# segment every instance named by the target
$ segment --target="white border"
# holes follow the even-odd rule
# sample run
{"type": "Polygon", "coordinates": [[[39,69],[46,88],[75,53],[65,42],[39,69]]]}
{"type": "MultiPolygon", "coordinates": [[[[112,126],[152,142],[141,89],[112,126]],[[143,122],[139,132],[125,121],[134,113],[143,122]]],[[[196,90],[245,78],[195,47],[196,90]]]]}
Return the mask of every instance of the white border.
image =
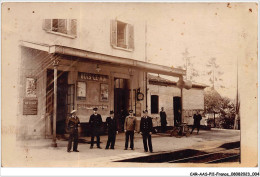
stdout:
{"type": "MultiPolygon", "coordinates": [[[[259,167],[252,168],[211,168],[195,168],[191,167],[189,168],[185,167],[179,168],[175,167],[171,168],[170,167],[164,168],[2,168],[1,166],[0,173],[1,176],[190,176],[190,172],[217,172],[221,173],[234,172],[260,172],[259,167]]],[[[142,2],[255,2],[259,4],[257,0],[246,0],[248,1],[243,0],[215,1],[203,0],[199,1],[195,0],[166,0],[162,1],[154,0],[142,0],[142,2]]],[[[56,1],[42,0],[32,1],[34,0],[27,0],[26,2],[141,2],[137,0],[129,0],[125,1],[121,0],[114,1],[110,0],[96,1],[82,0],[73,1],[69,0],[56,1]]],[[[24,2],[26,1],[20,0],[1,0],[1,3],[6,2],[24,2]]],[[[259,16],[258,17],[258,37],[259,35],[259,16]]],[[[259,138],[259,131],[258,134],[258,147],[260,147],[259,144],[260,139],[259,138]]],[[[260,156],[258,152],[258,166],[259,166],[260,156]]],[[[259,114],[258,116],[258,127],[260,127],[259,114]]],[[[259,82],[260,73],[258,69],[258,80],[259,82]]],[[[258,45],[258,51],[260,51],[260,45],[258,45]]],[[[258,92],[259,94],[260,89],[258,84],[258,92]]],[[[258,67],[260,69],[260,64],[258,61],[258,67]]],[[[258,14],[259,15],[260,11],[258,6],[258,14]]],[[[258,99],[259,101],[260,96],[258,93],[258,99]]],[[[259,62],[259,55],[258,53],[258,60],[259,62]]],[[[1,18],[1,12],[0,15],[1,18]]],[[[1,86],[0,89],[1,92],[1,86]]],[[[1,105],[0,108],[1,111],[1,105]]]]}

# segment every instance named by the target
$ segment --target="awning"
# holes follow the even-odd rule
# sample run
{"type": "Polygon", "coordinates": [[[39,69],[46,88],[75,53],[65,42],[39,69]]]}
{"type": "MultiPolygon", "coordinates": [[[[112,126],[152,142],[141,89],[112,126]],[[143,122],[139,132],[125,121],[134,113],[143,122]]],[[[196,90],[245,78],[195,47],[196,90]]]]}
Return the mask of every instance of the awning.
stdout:
{"type": "Polygon", "coordinates": [[[98,53],[93,52],[80,49],[73,48],[65,46],[57,45],[51,45],[36,43],[25,41],[21,41],[21,46],[27,47],[47,52],[51,54],[59,54],[72,56],[89,59],[116,64],[128,67],[136,68],[142,70],[146,72],[161,74],[166,75],[177,77],[181,77],[186,74],[186,70],[175,68],[159,65],[137,60],[126,58],[114,56],[98,53]]]}

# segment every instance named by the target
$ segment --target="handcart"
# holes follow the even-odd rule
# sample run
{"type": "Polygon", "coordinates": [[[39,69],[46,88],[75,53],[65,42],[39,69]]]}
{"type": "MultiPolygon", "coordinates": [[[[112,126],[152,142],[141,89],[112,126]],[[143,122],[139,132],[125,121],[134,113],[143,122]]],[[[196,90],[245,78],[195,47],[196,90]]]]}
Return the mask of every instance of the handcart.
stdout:
{"type": "Polygon", "coordinates": [[[176,124],[178,125],[174,126],[172,130],[170,130],[170,136],[180,137],[185,136],[187,137],[191,135],[190,134],[189,128],[187,123],[182,123],[180,124],[176,124]]]}

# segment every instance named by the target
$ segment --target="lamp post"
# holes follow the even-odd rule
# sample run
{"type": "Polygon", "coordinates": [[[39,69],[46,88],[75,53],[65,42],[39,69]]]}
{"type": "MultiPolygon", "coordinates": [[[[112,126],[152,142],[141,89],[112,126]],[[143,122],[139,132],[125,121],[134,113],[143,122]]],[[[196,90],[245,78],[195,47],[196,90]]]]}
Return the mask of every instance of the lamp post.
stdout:
{"type": "Polygon", "coordinates": [[[57,76],[59,60],[53,55],[52,58],[54,69],[54,101],[53,116],[53,134],[52,147],[57,147],[56,138],[56,128],[57,112],[57,78],[58,78],[57,76]]]}
{"type": "Polygon", "coordinates": [[[180,77],[179,78],[179,79],[177,83],[177,87],[181,89],[181,123],[182,123],[184,118],[183,111],[183,88],[187,89],[188,90],[192,88],[192,82],[190,81],[186,81],[188,80],[184,81],[183,78],[183,76],[182,76],[180,77]]]}

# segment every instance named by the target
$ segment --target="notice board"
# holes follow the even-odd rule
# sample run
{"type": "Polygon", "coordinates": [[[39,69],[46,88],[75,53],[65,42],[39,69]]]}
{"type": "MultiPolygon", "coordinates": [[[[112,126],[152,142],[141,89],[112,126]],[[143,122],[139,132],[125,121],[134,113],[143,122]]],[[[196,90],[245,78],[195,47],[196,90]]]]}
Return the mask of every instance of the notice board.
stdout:
{"type": "Polygon", "coordinates": [[[24,99],[23,104],[23,115],[37,115],[38,100],[24,99]]]}

